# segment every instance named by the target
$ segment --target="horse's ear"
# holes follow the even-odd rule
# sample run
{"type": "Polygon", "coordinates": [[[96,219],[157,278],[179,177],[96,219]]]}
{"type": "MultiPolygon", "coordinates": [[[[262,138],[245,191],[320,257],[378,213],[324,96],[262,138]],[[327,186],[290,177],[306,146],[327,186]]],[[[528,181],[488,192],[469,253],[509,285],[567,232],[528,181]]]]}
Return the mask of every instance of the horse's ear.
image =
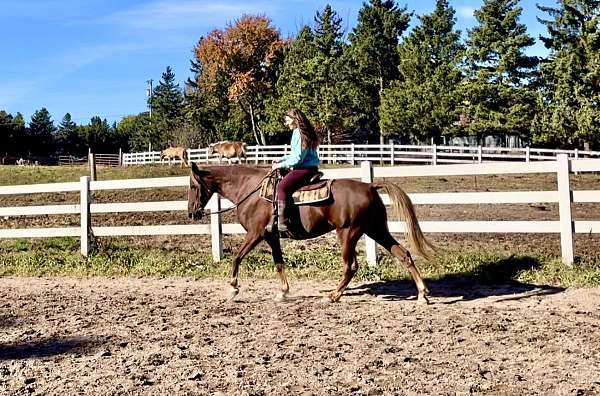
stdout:
{"type": "Polygon", "coordinates": [[[192,162],[191,165],[191,172],[193,177],[198,178],[203,177],[209,174],[210,172],[206,170],[199,168],[195,162],[192,162]]]}

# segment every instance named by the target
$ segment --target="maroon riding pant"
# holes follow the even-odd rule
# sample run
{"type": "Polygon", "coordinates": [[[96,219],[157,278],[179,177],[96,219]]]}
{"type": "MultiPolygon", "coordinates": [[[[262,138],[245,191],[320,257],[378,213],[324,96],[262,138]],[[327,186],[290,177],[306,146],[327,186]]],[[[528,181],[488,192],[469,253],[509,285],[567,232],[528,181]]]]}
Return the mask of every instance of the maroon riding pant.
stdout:
{"type": "Polygon", "coordinates": [[[296,190],[309,182],[310,178],[319,172],[317,167],[311,167],[307,168],[294,169],[290,170],[277,185],[277,199],[281,201],[282,199],[287,201],[296,190]]]}

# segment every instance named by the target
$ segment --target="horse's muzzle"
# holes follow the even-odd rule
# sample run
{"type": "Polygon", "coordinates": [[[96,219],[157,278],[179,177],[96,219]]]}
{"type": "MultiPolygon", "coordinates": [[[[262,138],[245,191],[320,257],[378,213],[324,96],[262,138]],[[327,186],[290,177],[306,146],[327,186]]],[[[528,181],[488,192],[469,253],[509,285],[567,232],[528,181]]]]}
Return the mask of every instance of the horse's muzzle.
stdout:
{"type": "Polygon", "coordinates": [[[200,211],[192,212],[188,212],[188,215],[190,219],[195,220],[201,220],[203,216],[203,212],[201,209],[200,211]]]}

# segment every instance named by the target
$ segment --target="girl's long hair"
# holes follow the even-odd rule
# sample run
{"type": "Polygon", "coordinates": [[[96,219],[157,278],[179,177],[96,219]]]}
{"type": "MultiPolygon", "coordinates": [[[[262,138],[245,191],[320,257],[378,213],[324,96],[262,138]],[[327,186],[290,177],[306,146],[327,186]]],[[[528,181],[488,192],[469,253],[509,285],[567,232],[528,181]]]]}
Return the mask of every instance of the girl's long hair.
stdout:
{"type": "Polygon", "coordinates": [[[319,139],[316,133],[314,128],[308,119],[302,111],[296,108],[292,108],[285,114],[293,119],[301,134],[302,146],[304,148],[309,148],[316,149],[319,144],[319,139]]]}

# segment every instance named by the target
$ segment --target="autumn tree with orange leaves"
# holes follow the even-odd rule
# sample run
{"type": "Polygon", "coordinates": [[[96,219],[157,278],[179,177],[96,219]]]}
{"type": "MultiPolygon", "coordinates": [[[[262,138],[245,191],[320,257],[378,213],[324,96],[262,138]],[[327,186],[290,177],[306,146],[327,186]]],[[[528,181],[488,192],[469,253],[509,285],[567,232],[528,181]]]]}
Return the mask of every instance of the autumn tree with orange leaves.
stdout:
{"type": "Polygon", "coordinates": [[[195,49],[195,56],[202,69],[198,83],[199,87],[206,92],[213,92],[217,94],[223,82],[226,86],[227,98],[231,105],[238,105],[248,118],[257,144],[262,145],[266,144],[265,134],[259,124],[264,108],[265,97],[271,93],[276,80],[276,71],[282,61],[284,41],[281,39],[279,31],[273,26],[271,20],[264,16],[254,16],[246,15],[229,25],[224,30],[216,29],[200,40],[195,49]]]}

